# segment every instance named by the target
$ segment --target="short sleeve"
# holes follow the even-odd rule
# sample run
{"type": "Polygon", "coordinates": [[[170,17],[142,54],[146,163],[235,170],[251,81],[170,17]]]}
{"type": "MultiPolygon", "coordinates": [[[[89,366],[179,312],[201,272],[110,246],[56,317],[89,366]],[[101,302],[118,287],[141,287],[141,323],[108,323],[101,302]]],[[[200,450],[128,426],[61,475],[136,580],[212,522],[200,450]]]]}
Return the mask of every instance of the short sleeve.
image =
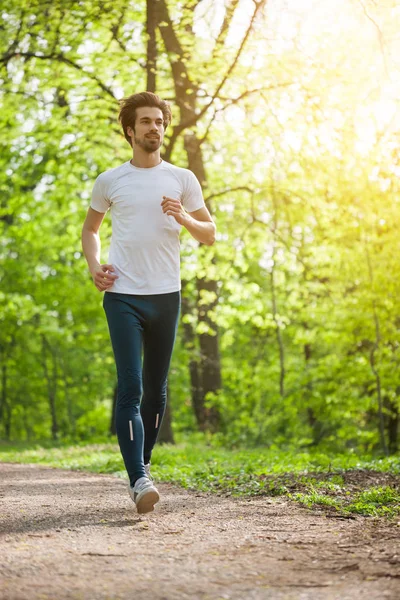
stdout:
{"type": "Polygon", "coordinates": [[[111,204],[107,196],[106,189],[105,190],[104,180],[101,174],[97,177],[93,188],[90,206],[98,212],[102,213],[106,213],[110,208],[111,204]]]}
{"type": "Polygon", "coordinates": [[[186,170],[184,183],[184,187],[182,197],[182,203],[185,209],[190,213],[200,209],[205,206],[201,187],[199,182],[193,172],[189,170],[186,170]]]}

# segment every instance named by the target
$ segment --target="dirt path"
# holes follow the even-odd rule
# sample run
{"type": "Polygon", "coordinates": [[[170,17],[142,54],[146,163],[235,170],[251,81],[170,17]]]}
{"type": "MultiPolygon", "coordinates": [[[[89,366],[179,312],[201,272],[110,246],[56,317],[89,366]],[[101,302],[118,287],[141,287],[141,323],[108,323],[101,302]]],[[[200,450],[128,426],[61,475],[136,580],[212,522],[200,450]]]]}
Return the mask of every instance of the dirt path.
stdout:
{"type": "Polygon", "coordinates": [[[154,513],[139,517],[128,495],[126,483],[116,477],[75,472],[35,466],[0,463],[1,498],[0,543],[0,599],[5,600],[187,600],[316,600],[322,599],[359,600],[398,600],[400,596],[400,529],[397,524],[361,517],[354,520],[328,518],[322,513],[313,513],[283,498],[235,499],[187,491],[169,484],[158,484],[162,499],[154,513]]]}

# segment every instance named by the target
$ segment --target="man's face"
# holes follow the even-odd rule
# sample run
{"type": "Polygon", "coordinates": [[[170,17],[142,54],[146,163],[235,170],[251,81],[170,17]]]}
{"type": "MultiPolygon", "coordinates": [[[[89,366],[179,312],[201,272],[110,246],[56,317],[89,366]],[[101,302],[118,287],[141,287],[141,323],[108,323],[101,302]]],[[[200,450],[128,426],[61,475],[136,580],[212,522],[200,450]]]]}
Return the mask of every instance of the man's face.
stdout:
{"type": "Polygon", "coordinates": [[[130,127],[126,130],[131,137],[133,147],[137,145],[146,152],[151,153],[157,151],[161,146],[163,142],[164,133],[163,116],[162,112],[159,108],[153,107],[141,107],[136,110],[135,132],[130,127]]]}

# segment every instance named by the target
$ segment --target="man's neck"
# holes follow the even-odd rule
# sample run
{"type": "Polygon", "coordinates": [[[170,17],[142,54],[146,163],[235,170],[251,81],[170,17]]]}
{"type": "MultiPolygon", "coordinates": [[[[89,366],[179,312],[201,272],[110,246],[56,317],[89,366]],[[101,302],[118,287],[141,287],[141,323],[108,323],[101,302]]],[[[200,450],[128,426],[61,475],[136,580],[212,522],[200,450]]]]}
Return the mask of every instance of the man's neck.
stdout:
{"type": "Polygon", "coordinates": [[[156,166],[161,163],[160,152],[158,151],[151,153],[142,153],[134,152],[133,158],[130,161],[133,166],[140,168],[151,168],[156,166]]]}

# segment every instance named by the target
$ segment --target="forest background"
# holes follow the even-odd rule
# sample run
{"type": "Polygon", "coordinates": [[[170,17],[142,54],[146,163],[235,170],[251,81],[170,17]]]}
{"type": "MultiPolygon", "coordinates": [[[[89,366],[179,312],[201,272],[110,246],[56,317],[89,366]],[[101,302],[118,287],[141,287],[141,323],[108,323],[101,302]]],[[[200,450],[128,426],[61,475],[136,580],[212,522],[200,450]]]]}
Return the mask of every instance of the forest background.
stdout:
{"type": "MultiPolygon", "coordinates": [[[[0,361],[0,437],[4,440],[83,440],[112,434],[116,373],[101,297],[92,283],[81,249],[80,234],[96,175],[129,159],[131,154],[117,121],[118,100],[137,91],[153,90],[173,105],[173,122],[167,133],[162,158],[196,173],[219,232],[212,247],[201,246],[182,231],[182,314],[169,379],[169,410],[163,424],[162,440],[172,442],[192,432],[202,432],[228,448],[247,446],[314,448],[340,452],[375,452],[386,455],[397,453],[400,403],[400,273],[398,224],[400,220],[399,176],[400,172],[400,7],[396,1],[352,0],[187,0],[104,0],[29,2],[10,0],[1,7],[0,64],[0,190],[0,361]]],[[[101,230],[103,259],[105,263],[111,230],[108,216],[101,230]]]]}

